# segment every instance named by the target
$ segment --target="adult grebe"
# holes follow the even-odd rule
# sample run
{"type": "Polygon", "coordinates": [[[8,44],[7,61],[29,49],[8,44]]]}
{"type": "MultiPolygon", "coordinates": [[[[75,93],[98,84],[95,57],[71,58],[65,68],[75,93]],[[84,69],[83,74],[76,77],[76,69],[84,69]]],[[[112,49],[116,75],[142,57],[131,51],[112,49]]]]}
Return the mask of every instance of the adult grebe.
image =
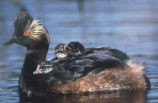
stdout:
{"type": "MultiPolygon", "coordinates": [[[[61,62],[56,62],[50,61],[50,68],[52,68],[51,72],[40,74],[35,75],[34,72],[36,69],[38,64],[45,60],[49,45],[49,38],[48,33],[46,29],[39,21],[35,19],[28,13],[22,13],[17,16],[14,22],[14,29],[13,38],[4,44],[9,46],[9,44],[16,43],[26,47],[27,49],[27,53],[25,57],[24,65],[23,65],[19,81],[19,85],[20,93],[25,94],[28,96],[37,95],[41,93],[45,93],[49,92],[57,94],[58,93],[64,94],[75,93],[86,93],[102,91],[108,91],[129,90],[142,89],[146,90],[150,85],[143,71],[144,70],[143,66],[135,64],[129,60],[129,57],[123,52],[119,50],[108,47],[96,48],[86,49],[84,53],[74,58],[65,59],[61,62]]],[[[70,50],[72,49],[67,48],[70,50]]],[[[73,49],[73,44],[72,47],[73,49]]]]}

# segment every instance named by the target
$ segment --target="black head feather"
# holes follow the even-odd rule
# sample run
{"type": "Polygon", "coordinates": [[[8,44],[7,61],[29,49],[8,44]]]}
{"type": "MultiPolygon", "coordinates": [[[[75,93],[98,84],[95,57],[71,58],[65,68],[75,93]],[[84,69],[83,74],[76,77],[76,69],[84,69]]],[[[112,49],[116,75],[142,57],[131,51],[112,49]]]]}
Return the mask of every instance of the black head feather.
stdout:
{"type": "Polygon", "coordinates": [[[31,14],[27,12],[23,12],[19,14],[16,18],[14,22],[14,34],[15,36],[19,36],[23,35],[24,29],[25,29],[27,24],[32,22],[33,20],[33,18],[31,14]]]}
{"type": "Polygon", "coordinates": [[[30,49],[44,48],[48,48],[49,44],[49,37],[48,32],[44,26],[39,22],[41,21],[36,20],[32,17],[30,13],[26,12],[22,12],[24,13],[20,13],[16,18],[14,22],[14,31],[13,36],[10,40],[3,44],[5,45],[9,45],[13,43],[16,43],[26,47],[30,49]]]}

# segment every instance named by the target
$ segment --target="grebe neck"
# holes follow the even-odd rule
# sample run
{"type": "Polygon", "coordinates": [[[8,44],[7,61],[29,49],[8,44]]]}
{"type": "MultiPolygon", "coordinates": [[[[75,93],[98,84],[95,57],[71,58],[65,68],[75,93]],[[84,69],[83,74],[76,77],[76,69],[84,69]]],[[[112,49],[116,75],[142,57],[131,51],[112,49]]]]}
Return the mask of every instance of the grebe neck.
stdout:
{"type": "Polygon", "coordinates": [[[27,55],[26,53],[24,64],[22,70],[22,74],[25,76],[31,77],[33,75],[33,71],[35,71],[35,68],[36,70],[38,64],[42,61],[45,61],[47,52],[48,52],[48,48],[44,48],[40,49],[27,49],[27,55]]]}

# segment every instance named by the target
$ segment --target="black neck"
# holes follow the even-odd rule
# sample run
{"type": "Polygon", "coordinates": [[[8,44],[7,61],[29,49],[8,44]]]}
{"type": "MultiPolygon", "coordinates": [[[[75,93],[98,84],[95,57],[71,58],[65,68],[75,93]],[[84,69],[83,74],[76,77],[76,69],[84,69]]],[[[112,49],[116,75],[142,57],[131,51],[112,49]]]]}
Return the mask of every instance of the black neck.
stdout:
{"type": "Polygon", "coordinates": [[[34,77],[33,73],[37,67],[37,66],[40,62],[45,60],[48,49],[49,48],[45,48],[41,49],[27,49],[27,53],[25,57],[24,66],[23,64],[22,72],[20,76],[19,85],[20,88],[19,89],[21,93],[26,93],[28,96],[27,92],[32,91],[36,89],[41,88],[41,86],[39,86],[37,82],[35,77],[34,77]]]}
{"type": "Polygon", "coordinates": [[[27,51],[27,55],[26,53],[24,64],[22,69],[22,73],[24,76],[31,77],[33,75],[33,71],[35,71],[35,68],[36,70],[38,64],[42,62],[40,61],[45,61],[47,52],[48,50],[48,48],[45,48],[41,49],[28,49],[27,51]]]}

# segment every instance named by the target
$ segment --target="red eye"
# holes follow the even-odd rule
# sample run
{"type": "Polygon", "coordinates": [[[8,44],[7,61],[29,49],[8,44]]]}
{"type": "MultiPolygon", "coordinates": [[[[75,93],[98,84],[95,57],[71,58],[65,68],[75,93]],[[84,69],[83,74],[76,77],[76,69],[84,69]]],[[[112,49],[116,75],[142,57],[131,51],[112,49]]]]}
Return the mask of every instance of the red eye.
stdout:
{"type": "Polygon", "coordinates": [[[60,48],[63,48],[63,45],[60,45],[60,48]]]}
{"type": "Polygon", "coordinates": [[[24,36],[28,36],[29,34],[26,30],[23,34],[24,36]]]}

